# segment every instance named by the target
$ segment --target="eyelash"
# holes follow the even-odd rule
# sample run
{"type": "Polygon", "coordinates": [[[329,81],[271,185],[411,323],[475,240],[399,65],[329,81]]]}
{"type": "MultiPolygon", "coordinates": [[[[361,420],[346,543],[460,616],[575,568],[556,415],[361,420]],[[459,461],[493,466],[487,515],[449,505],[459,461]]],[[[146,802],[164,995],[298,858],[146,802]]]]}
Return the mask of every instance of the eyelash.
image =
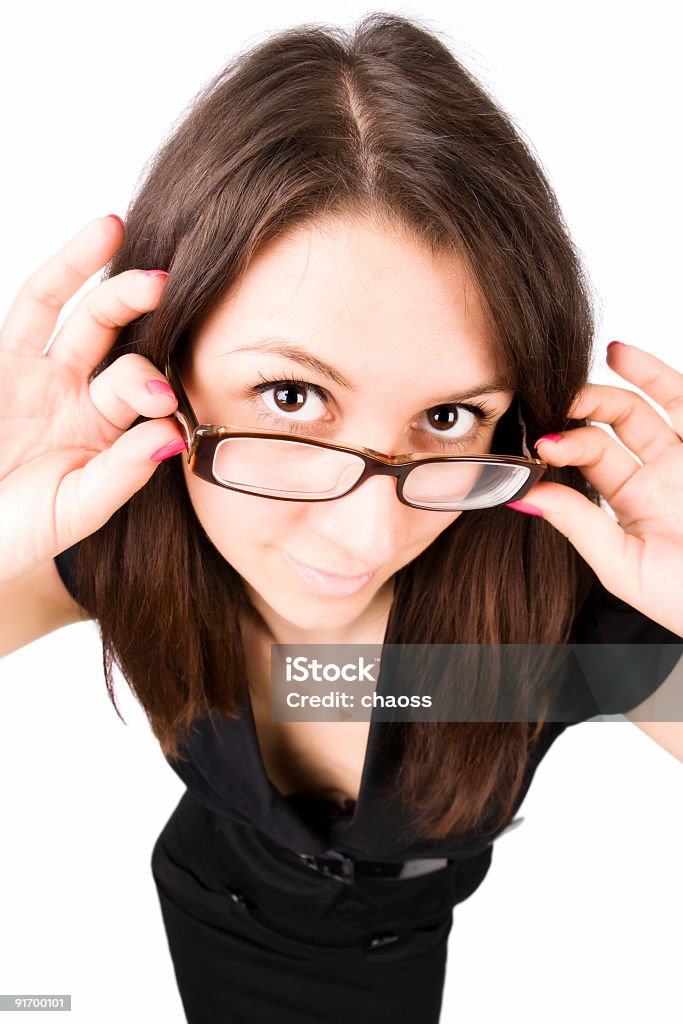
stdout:
{"type": "MultiPolygon", "coordinates": [[[[455,403],[441,403],[445,405],[453,405],[459,409],[464,409],[477,417],[477,427],[467,435],[461,438],[445,439],[430,434],[440,447],[446,449],[462,449],[472,444],[479,436],[482,429],[493,424],[497,418],[495,413],[486,407],[475,404],[455,403]]],[[[325,405],[329,404],[330,399],[326,392],[319,386],[288,375],[276,378],[267,378],[259,373],[263,383],[249,387],[247,392],[249,400],[255,403],[258,397],[268,391],[285,386],[296,386],[304,392],[313,392],[325,405]]],[[[312,433],[311,430],[302,429],[302,424],[289,420],[286,416],[278,417],[268,411],[260,414],[276,424],[286,423],[288,428],[294,432],[312,433]]]]}

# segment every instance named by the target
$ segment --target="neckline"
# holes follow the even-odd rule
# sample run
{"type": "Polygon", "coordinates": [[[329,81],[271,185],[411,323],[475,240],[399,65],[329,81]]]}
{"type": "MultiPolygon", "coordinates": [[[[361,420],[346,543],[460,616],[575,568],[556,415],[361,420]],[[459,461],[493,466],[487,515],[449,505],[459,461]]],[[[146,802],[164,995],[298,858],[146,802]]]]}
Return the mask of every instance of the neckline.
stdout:
{"type": "MultiPolygon", "coordinates": [[[[350,829],[357,823],[361,809],[368,795],[370,769],[376,753],[382,724],[377,719],[378,705],[373,705],[371,714],[358,794],[352,813],[341,816],[335,821],[335,825],[350,829]]],[[[308,828],[312,828],[298,811],[290,797],[297,797],[297,793],[285,795],[277,788],[268,775],[259,745],[250,691],[248,685],[244,702],[246,708],[248,727],[248,739],[254,757],[260,768],[261,775],[271,795],[271,799],[285,808],[308,828]]],[[[381,646],[380,667],[375,692],[381,694],[383,682],[388,673],[385,651],[388,626],[387,620],[381,646]]]]}

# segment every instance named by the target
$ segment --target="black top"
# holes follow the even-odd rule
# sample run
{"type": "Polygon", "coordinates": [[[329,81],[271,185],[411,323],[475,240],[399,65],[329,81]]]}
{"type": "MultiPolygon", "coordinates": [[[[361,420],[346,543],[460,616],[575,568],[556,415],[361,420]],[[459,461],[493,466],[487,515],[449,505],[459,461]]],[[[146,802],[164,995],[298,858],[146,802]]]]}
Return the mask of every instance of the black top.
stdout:
{"type": "MultiPolygon", "coordinates": [[[[400,809],[395,777],[401,754],[396,736],[387,722],[371,720],[358,802],[332,812],[321,802],[303,795],[283,796],[268,778],[262,761],[250,700],[245,699],[237,720],[215,712],[198,720],[182,747],[188,761],[168,761],[193,795],[218,816],[256,827],[281,845],[300,853],[319,854],[331,848],[360,859],[399,860],[415,857],[446,857],[463,862],[462,900],[477,887],[488,869],[492,851],[492,841],[477,838],[429,840],[417,838],[409,817],[400,809]]],[[[558,736],[571,724],[602,714],[622,714],[636,707],[664,681],[682,653],[680,638],[613,596],[597,581],[575,622],[573,642],[587,644],[677,645],[672,647],[644,647],[633,671],[603,678],[595,685],[573,693],[574,721],[547,721],[535,752],[530,756],[515,810],[521,805],[540,761],[558,736]]],[[[76,545],[55,558],[60,576],[73,596],[72,571],[76,545]]],[[[381,660],[377,689],[386,686],[381,660]]]]}

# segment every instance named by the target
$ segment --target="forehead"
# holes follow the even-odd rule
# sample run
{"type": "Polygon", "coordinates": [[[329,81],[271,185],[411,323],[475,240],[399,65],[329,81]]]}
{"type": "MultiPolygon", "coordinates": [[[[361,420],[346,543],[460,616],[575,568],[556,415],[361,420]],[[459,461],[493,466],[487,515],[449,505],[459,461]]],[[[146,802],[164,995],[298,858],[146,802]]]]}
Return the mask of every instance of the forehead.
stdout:
{"type": "Polygon", "coordinates": [[[195,354],[203,360],[216,358],[250,341],[270,337],[286,337],[332,361],[362,359],[369,372],[381,372],[397,360],[405,367],[435,363],[466,376],[497,369],[479,294],[462,260],[453,253],[435,255],[408,235],[362,218],[332,218],[296,227],[264,246],[250,263],[241,281],[214,307],[193,336],[195,354]]]}

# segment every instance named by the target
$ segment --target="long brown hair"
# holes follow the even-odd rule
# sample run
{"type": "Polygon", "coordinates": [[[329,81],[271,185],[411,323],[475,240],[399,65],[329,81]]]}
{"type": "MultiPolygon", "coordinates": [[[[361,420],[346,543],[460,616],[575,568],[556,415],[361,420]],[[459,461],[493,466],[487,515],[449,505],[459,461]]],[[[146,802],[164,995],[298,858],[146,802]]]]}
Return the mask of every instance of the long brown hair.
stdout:
{"type": "MultiPolygon", "coordinates": [[[[127,213],[125,242],[106,269],[109,277],[130,268],[166,268],[169,276],[160,308],[126,328],[93,376],[126,351],[141,352],[161,369],[169,352],[181,355],[193,331],[212,306],[234,288],[259,248],[288,229],[330,215],[362,215],[405,231],[434,253],[452,252],[464,260],[481,294],[496,359],[510,372],[531,439],[567,427],[570,402],[588,378],[593,331],[590,289],[547,178],[511,121],[435,35],[403,17],[379,13],[364,17],[350,34],[336,27],[305,25],[276,34],[235,59],[202,90],[152,161],[127,213]]],[[[149,483],[79,548],[76,579],[79,596],[101,627],[107,688],[115,706],[112,669],[117,664],[142,705],[167,758],[183,757],[179,745],[196,718],[211,709],[232,716],[245,692],[246,672],[237,612],[249,607],[241,578],[206,538],[190,503],[178,459],[158,467],[149,483]]],[[[464,513],[420,556],[398,572],[386,639],[389,644],[568,643],[573,620],[595,577],[565,538],[543,520],[500,508],[464,513]]],[[[467,832],[495,813],[503,823],[513,811],[529,755],[541,732],[540,722],[402,722],[401,793],[426,838],[467,832]]],[[[547,477],[596,496],[576,469],[549,470],[547,477]]],[[[507,440],[501,427],[495,451],[507,440]]]]}

